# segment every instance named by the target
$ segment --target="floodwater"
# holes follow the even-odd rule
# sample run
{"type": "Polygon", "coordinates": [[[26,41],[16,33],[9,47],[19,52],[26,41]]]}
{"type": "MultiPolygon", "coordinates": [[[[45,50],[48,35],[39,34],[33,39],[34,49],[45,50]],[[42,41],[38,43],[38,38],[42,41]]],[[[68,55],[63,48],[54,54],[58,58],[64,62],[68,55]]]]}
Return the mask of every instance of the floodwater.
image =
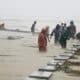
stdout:
{"type": "MultiPolygon", "coordinates": [[[[31,33],[27,34],[29,33],[22,33],[12,32],[4,31],[0,31],[0,80],[26,80],[26,77],[35,70],[38,70],[39,67],[45,64],[54,58],[50,57],[47,56],[54,56],[59,54],[65,50],[63,50],[59,47],[61,46],[55,46],[53,40],[49,43],[48,44],[48,52],[46,53],[40,53],[38,52],[37,41],[37,35],[32,36],[32,34],[31,33]],[[9,37],[7,36],[20,37],[22,38],[20,39],[10,40],[6,39],[9,37]]],[[[4,20],[5,24],[5,27],[11,29],[17,29],[26,30],[30,31],[30,28],[33,22],[34,21],[18,20],[4,20]]],[[[73,76],[71,77],[66,74],[63,72],[56,72],[53,76],[51,80],[76,80],[80,80],[80,77],[73,76]],[[54,76],[55,74],[55,78],[54,76]]],[[[57,23],[55,20],[55,22],[53,21],[40,21],[36,26],[36,31],[40,31],[40,29],[46,25],[50,25],[50,30],[52,30],[57,23]],[[38,27],[39,26],[41,27],[38,27]]],[[[80,24],[79,22],[75,22],[77,26],[78,31],[80,30],[79,26],[80,24]]],[[[72,42],[73,41],[69,42],[72,43],[72,42]]],[[[80,68],[79,69],[80,71],[80,68]]]]}

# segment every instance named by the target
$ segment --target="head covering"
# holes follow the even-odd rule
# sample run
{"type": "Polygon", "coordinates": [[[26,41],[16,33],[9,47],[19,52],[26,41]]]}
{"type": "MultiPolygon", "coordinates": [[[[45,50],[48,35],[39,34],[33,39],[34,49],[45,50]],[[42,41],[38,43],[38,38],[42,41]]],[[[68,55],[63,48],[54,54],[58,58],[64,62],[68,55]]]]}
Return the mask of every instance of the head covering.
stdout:
{"type": "Polygon", "coordinates": [[[41,31],[41,33],[45,34],[46,32],[47,31],[43,28],[41,31]]]}
{"type": "Polygon", "coordinates": [[[49,29],[49,26],[46,26],[46,29],[49,29]]]}

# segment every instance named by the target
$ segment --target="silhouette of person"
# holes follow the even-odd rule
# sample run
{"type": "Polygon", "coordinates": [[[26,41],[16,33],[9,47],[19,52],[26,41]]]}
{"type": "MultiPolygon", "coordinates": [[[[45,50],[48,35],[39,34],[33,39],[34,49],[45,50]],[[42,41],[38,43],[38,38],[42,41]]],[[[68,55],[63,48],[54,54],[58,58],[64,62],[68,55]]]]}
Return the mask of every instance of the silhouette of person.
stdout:
{"type": "Polygon", "coordinates": [[[55,44],[59,42],[60,34],[60,26],[61,25],[57,24],[55,29],[53,29],[52,33],[51,31],[50,39],[53,35],[54,33],[54,40],[55,44]]]}
{"type": "Polygon", "coordinates": [[[35,20],[31,27],[31,31],[33,35],[35,31],[35,26],[37,22],[35,20]]]}
{"type": "Polygon", "coordinates": [[[67,44],[67,40],[69,39],[69,27],[67,27],[66,30],[65,29],[63,33],[62,33],[59,41],[62,48],[66,48],[67,44]]]}
{"type": "Polygon", "coordinates": [[[75,38],[76,30],[76,26],[75,26],[73,21],[71,21],[70,24],[69,29],[70,27],[70,36],[73,40],[75,38]]]}
{"type": "Polygon", "coordinates": [[[47,41],[46,30],[44,29],[43,28],[39,34],[38,39],[38,47],[40,52],[46,52],[47,50],[47,41]]]}

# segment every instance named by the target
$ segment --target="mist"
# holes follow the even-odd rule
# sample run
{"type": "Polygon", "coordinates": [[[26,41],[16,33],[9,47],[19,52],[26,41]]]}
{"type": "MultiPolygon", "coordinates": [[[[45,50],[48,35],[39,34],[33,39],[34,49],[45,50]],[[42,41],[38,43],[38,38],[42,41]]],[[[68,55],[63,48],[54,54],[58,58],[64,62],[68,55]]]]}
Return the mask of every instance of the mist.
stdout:
{"type": "Polygon", "coordinates": [[[80,4],[79,6],[80,0],[0,0],[0,17],[4,17],[9,18],[9,17],[16,18],[29,18],[27,17],[34,18],[70,18],[68,19],[73,18],[79,18],[80,16],[80,4]]]}

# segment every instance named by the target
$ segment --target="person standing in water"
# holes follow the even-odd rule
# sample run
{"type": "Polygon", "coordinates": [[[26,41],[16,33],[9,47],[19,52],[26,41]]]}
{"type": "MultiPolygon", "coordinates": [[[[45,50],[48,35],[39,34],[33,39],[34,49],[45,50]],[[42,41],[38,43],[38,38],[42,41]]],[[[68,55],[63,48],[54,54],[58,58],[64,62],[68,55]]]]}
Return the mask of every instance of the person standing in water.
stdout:
{"type": "Polygon", "coordinates": [[[54,40],[55,44],[59,42],[60,34],[60,26],[61,25],[57,24],[55,30],[54,28],[50,35],[50,40],[52,37],[54,33],[54,40]]]}
{"type": "MultiPolygon", "coordinates": [[[[65,29],[64,30],[62,33],[59,41],[62,48],[66,48],[67,44],[67,40],[68,40],[70,35],[69,32],[69,27],[68,27],[65,29]]],[[[66,28],[66,23],[65,26],[66,28]]]]}
{"type": "Polygon", "coordinates": [[[70,38],[74,39],[75,38],[76,30],[76,26],[75,26],[73,21],[71,21],[70,24],[69,28],[70,32],[70,38]]]}
{"type": "Polygon", "coordinates": [[[38,39],[38,47],[40,52],[46,52],[47,50],[47,41],[46,30],[44,29],[43,28],[39,34],[38,39]]]}
{"type": "Polygon", "coordinates": [[[37,22],[35,20],[31,27],[31,31],[33,35],[35,32],[35,26],[37,22]]]}

